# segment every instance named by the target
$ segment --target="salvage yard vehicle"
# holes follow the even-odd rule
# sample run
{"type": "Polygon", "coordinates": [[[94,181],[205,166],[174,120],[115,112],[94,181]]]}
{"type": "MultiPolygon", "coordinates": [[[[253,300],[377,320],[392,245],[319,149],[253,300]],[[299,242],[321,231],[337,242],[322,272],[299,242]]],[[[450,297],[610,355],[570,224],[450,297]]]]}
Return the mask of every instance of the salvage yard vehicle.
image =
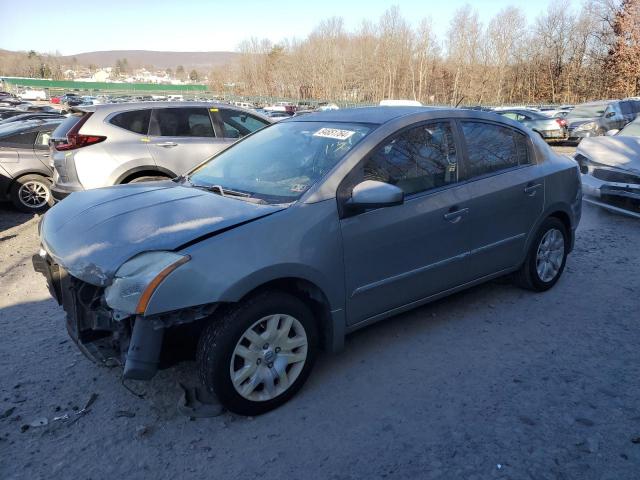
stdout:
{"type": "Polygon", "coordinates": [[[51,155],[55,170],[52,190],[55,200],[61,200],[72,192],[125,183],[169,179],[185,172],[238,139],[270,124],[270,119],[235,107],[204,102],[142,102],[138,103],[95,105],[75,108],[78,114],[66,121],[54,132],[51,144],[51,155]]]}
{"type": "Polygon", "coordinates": [[[19,122],[5,127],[0,130],[0,198],[10,200],[16,208],[24,212],[37,213],[44,211],[54,203],[50,190],[52,170],[49,166],[49,151],[48,142],[52,132],[62,120],[58,120],[38,121],[34,120],[19,122]]]}
{"type": "Polygon", "coordinates": [[[511,109],[507,110],[496,110],[495,113],[519,122],[528,127],[541,136],[544,140],[562,140],[567,137],[566,122],[564,119],[556,118],[550,118],[542,113],[531,110],[519,109],[511,109]]]}
{"type": "Polygon", "coordinates": [[[9,123],[18,122],[29,120],[49,120],[62,119],[66,117],[59,113],[43,112],[32,112],[26,113],[21,111],[20,114],[10,116],[7,118],[0,120],[0,125],[4,125],[9,123]]]}
{"type": "Polygon", "coordinates": [[[85,354],[99,362],[115,357],[124,364],[124,378],[149,379],[156,373],[164,342],[174,339],[176,330],[191,328],[200,333],[196,353],[202,383],[231,411],[252,416],[276,408],[294,395],[308,378],[320,347],[333,352],[342,349],[346,334],[375,322],[497,277],[511,275],[519,285],[537,291],[549,290],[561,277],[581,214],[581,191],[578,166],[572,159],[554,154],[541,138],[518,123],[491,113],[417,107],[374,107],[309,114],[275,124],[250,135],[174,181],[124,185],[73,194],[45,214],[39,228],[42,250],[33,257],[34,268],[45,275],[51,292],[67,312],[67,331],[85,354]]]}
{"type": "Polygon", "coordinates": [[[33,101],[34,100],[38,100],[43,101],[47,99],[47,93],[43,90],[32,89],[28,89],[23,92],[17,95],[20,99],[25,100],[33,101]]]}
{"type": "Polygon", "coordinates": [[[577,105],[565,118],[567,123],[568,135],[568,140],[575,143],[579,142],[582,138],[587,138],[595,136],[603,136],[608,131],[612,129],[621,129],[628,123],[634,120],[640,112],[640,101],[634,100],[615,101],[610,100],[577,105]]]}
{"type": "Polygon", "coordinates": [[[580,166],[584,197],[584,201],[599,206],[608,210],[640,218],[640,117],[619,131],[613,130],[606,132],[608,136],[584,139],[578,146],[574,157],[580,166]]]}

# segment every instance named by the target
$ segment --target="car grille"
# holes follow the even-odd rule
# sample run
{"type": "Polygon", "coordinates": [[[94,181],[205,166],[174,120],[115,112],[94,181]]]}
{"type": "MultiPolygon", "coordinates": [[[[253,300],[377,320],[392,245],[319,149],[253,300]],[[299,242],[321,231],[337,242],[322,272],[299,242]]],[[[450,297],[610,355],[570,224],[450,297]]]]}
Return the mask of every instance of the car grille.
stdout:
{"type": "Polygon", "coordinates": [[[631,184],[636,184],[640,185],[640,176],[628,173],[611,170],[607,169],[599,168],[595,168],[592,172],[593,177],[603,181],[610,182],[622,183],[631,184]]]}

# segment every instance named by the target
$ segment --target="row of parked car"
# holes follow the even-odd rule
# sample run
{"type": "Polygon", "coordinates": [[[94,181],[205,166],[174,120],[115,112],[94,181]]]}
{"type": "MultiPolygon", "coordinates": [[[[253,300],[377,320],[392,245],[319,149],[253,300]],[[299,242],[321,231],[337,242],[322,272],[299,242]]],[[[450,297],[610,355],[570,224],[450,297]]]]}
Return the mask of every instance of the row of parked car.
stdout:
{"type": "MultiPolygon", "coordinates": [[[[552,288],[563,273],[581,215],[583,193],[639,200],[640,171],[624,169],[638,159],[638,134],[640,118],[613,135],[583,139],[575,159],[554,153],[540,135],[504,110],[492,112],[394,105],[290,115],[280,122],[246,108],[207,102],[141,102],[77,106],[67,118],[53,122],[39,120],[12,136],[28,155],[54,170],[50,195],[59,201],[40,222],[41,251],[33,257],[34,268],[44,275],[53,295],[67,312],[67,331],[83,352],[97,363],[119,361],[125,378],[144,380],[154,376],[173,339],[185,338],[182,350],[192,348],[203,385],[234,413],[257,415],[282,405],[303,386],[321,348],[334,352],[343,348],[345,335],[384,318],[494,278],[507,276],[521,286],[539,292],[552,288]]],[[[46,194],[40,195],[33,177],[26,175],[23,206],[39,198],[33,209],[46,208],[46,194]]],[[[607,120],[608,103],[594,112],[607,120]]]]}
{"type": "MultiPolygon", "coordinates": [[[[62,111],[46,105],[34,105],[14,100],[12,106],[0,107],[0,196],[12,201],[15,206],[23,211],[40,212],[75,191],[126,183],[173,178],[220,151],[238,139],[277,121],[294,118],[313,113],[308,110],[296,110],[285,104],[272,106],[268,109],[248,109],[235,105],[207,102],[183,102],[169,101],[133,102],[72,106],[73,112],[62,111]]],[[[596,156],[619,159],[621,151],[634,155],[635,130],[631,124],[616,136],[618,129],[634,118],[640,110],[640,101],[631,99],[592,103],[555,109],[513,108],[495,108],[492,112],[527,126],[546,140],[563,139],[578,141],[584,138],[599,137],[604,139],[585,143],[576,158],[584,163],[584,159],[596,156]],[[616,154],[594,153],[595,144],[618,148],[616,154]],[[605,132],[608,137],[615,135],[615,140],[604,140],[605,132]]],[[[620,204],[636,203],[635,195],[619,194],[627,197],[620,204]]],[[[627,169],[635,168],[632,158],[618,168],[627,169]]],[[[67,101],[77,96],[70,94],[60,99],[67,101]]],[[[602,198],[610,200],[614,194],[610,192],[602,198]]],[[[0,103],[10,97],[0,95],[0,103]]]]}
{"type": "Polygon", "coordinates": [[[592,102],[575,106],[565,106],[558,109],[515,108],[505,108],[501,107],[491,110],[496,113],[519,122],[530,128],[547,141],[567,141],[573,143],[577,143],[584,138],[613,134],[640,115],[640,99],[630,99],[592,102]]]}

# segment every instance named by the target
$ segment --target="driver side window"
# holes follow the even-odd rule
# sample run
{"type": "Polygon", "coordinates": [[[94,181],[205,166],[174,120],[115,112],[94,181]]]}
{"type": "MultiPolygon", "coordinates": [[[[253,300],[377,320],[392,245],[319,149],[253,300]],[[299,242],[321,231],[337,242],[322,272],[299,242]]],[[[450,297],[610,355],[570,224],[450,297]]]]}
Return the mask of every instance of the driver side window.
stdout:
{"type": "Polygon", "coordinates": [[[417,126],[403,132],[384,143],[376,149],[365,163],[363,167],[364,180],[374,180],[392,184],[402,189],[407,196],[458,182],[458,166],[454,141],[450,122],[439,122],[417,126]]]}

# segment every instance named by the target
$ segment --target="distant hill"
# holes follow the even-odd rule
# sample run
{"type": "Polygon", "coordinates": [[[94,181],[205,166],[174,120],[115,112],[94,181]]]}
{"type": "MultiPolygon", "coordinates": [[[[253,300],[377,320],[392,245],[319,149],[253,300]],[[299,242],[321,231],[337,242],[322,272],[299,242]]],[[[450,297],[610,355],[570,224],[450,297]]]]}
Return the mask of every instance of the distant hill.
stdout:
{"type": "Polygon", "coordinates": [[[235,52],[216,51],[204,52],[182,52],[135,50],[114,50],[110,51],[104,51],[88,52],[59,57],[62,63],[71,64],[74,57],[79,65],[88,65],[93,64],[100,67],[113,66],[117,60],[126,58],[130,67],[135,68],[150,65],[160,69],[171,68],[175,70],[176,66],[181,65],[188,71],[192,69],[205,70],[226,65],[234,62],[239,58],[239,54],[235,52]]]}

